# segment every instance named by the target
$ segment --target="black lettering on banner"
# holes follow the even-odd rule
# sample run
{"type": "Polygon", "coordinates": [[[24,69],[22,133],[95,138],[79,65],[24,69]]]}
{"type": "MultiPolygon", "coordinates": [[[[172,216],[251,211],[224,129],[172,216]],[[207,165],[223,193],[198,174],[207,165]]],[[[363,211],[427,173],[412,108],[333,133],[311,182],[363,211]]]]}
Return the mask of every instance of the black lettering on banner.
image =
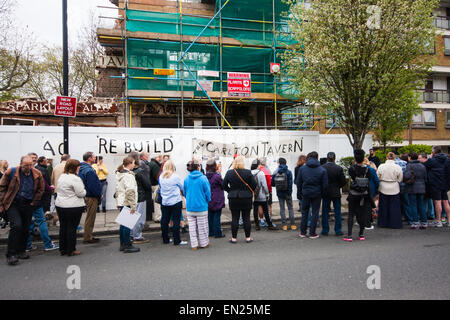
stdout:
{"type": "Polygon", "coordinates": [[[300,145],[297,140],[295,140],[294,145],[294,152],[297,152],[297,147],[299,151],[302,152],[303,150],[303,139],[300,140],[300,145]]]}
{"type": "Polygon", "coordinates": [[[138,150],[137,146],[136,148],[136,143],[133,143],[134,150],[137,152],[142,152],[143,150],[143,142],[140,142],[140,149],[138,150]]]}
{"type": "Polygon", "coordinates": [[[163,138],[164,146],[164,153],[168,153],[173,151],[173,143],[171,139],[169,138],[165,138],[164,140],[163,138]],[[170,147],[169,145],[170,143],[170,147]]]}
{"type": "Polygon", "coordinates": [[[259,146],[253,146],[251,147],[250,156],[254,155],[258,156],[259,154],[259,146]]]}
{"type": "Polygon", "coordinates": [[[290,144],[289,143],[288,148],[289,153],[292,153],[292,144],[290,144]]]}
{"type": "Polygon", "coordinates": [[[242,147],[241,154],[241,155],[246,156],[248,154],[249,150],[249,148],[248,147],[244,147],[243,149],[242,147]],[[245,149],[245,153],[244,151],[245,149]]]}
{"type": "Polygon", "coordinates": [[[48,151],[50,151],[54,157],[56,155],[53,148],[50,143],[49,141],[46,141],[43,147],[43,150],[48,151]]]}
{"type": "Polygon", "coordinates": [[[283,144],[282,149],[282,153],[285,154],[286,154],[286,144],[283,144]]]}
{"type": "Polygon", "coordinates": [[[154,152],[157,153],[161,153],[161,151],[157,149],[157,143],[155,139],[154,141],[154,152]]]}
{"type": "Polygon", "coordinates": [[[268,144],[270,143],[268,142],[262,142],[262,143],[264,147],[263,157],[264,156],[268,155],[267,154],[266,152],[267,150],[266,149],[268,144]]]}
{"type": "Polygon", "coordinates": [[[101,154],[102,154],[102,146],[104,149],[104,153],[107,154],[108,154],[107,145],[107,140],[104,138],[99,138],[99,149],[98,153],[101,154]]]}
{"type": "Polygon", "coordinates": [[[63,156],[61,155],[65,154],[63,152],[64,147],[64,143],[60,143],[58,147],[58,149],[59,155],[63,156]]]}
{"type": "Polygon", "coordinates": [[[209,152],[215,152],[214,147],[214,143],[212,142],[208,142],[206,145],[206,150],[209,152]],[[213,149],[208,148],[212,145],[213,145],[213,149]]]}
{"type": "Polygon", "coordinates": [[[146,141],[147,145],[147,151],[145,152],[150,153],[150,142],[148,141],[146,141]]]}
{"type": "Polygon", "coordinates": [[[113,144],[113,140],[115,143],[116,139],[110,139],[110,153],[113,154],[117,154],[117,151],[112,149],[116,149],[117,147],[117,145],[113,144]]]}
{"type": "Polygon", "coordinates": [[[129,142],[124,142],[124,144],[125,148],[124,153],[127,154],[131,152],[131,143],[129,142]]]}

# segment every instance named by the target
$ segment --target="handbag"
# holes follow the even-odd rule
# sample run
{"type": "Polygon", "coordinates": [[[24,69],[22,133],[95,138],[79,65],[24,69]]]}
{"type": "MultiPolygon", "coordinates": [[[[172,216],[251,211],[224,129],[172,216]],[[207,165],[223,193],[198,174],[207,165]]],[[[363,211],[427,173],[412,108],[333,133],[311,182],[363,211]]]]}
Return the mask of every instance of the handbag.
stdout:
{"type": "Polygon", "coordinates": [[[234,171],[239,178],[248,188],[252,193],[253,197],[253,198],[257,197],[257,193],[256,195],[255,192],[242,178],[238,173],[235,168],[234,171]]]}
{"type": "Polygon", "coordinates": [[[162,198],[160,190],[160,186],[158,184],[158,186],[155,193],[155,200],[154,198],[155,203],[160,204],[161,206],[162,202],[162,198]]]}

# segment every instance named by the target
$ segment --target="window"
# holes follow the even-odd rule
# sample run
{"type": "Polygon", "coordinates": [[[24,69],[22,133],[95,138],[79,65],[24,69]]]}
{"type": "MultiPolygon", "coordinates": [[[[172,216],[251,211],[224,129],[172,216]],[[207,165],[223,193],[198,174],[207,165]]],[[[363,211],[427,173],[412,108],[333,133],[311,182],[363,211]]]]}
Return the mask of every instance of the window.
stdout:
{"type": "Polygon", "coordinates": [[[3,117],[2,119],[1,117],[1,125],[17,125],[30,126],[34,126],[36,123],[36,121],[31,119],[13,118],[7,118],[3,117]]]}
{"type": "Polygon", "coordinates": [[[412,123],[414,127],[435,127],[436,125],[436,115],[435,117],[436,110],[423,110],[421,114],[415,115],[412,119],[412,123]]]}
{"type": "Polygon", "coordinates": [[[444,53],[446,56],[450,55],[450,38],[446,38],[448,37],[444,38],[445,49],[444,53]]]}
{"type": "Polygon", "coordinates": [[[449,128],[450,128],[450,110],[447,110],[446,113],[446,127],[449,128]]]}

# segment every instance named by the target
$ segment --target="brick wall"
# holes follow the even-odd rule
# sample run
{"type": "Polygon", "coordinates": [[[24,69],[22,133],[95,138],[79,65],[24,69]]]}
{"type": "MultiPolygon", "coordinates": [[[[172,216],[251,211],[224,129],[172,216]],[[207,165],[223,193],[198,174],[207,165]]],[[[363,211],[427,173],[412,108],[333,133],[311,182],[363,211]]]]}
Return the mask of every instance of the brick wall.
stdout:
{"type": "Polygon", "coordinates": [[[109,76],[122,76],[122,70],[118,69],[99,69],[99,78],[97,82],[97,88],[96,97],[123,97],[125,90],[125,81],[122,79],[113,79],[109,76]]]}

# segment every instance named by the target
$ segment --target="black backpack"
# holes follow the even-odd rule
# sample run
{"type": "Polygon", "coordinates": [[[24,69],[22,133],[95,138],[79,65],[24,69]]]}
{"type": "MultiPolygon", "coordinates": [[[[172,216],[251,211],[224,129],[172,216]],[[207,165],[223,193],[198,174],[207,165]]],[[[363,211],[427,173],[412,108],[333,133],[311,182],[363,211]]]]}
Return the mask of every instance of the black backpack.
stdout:
{"type": "MultiPolygon", "coordinates": [[[[370,178],[366,177],[368,172],[369,172],[369,167],[366,167],[366,170],[363,176],[361,177],[356,176],[354,181],[351,182],[349,193],[354,196],[364,196],[369,194],[369,179],[370,178]]],[[[355,165],[355,169],[356,171],[356,167],[355,165]]]]}
{"type": "Polygon", "coordinates": [[[274,184],[278,192],[279,191],[288,191],[288,179],[287,172],[282,172],[284,173],[277,172],[277,173],[274,177],[274,184]]]}

